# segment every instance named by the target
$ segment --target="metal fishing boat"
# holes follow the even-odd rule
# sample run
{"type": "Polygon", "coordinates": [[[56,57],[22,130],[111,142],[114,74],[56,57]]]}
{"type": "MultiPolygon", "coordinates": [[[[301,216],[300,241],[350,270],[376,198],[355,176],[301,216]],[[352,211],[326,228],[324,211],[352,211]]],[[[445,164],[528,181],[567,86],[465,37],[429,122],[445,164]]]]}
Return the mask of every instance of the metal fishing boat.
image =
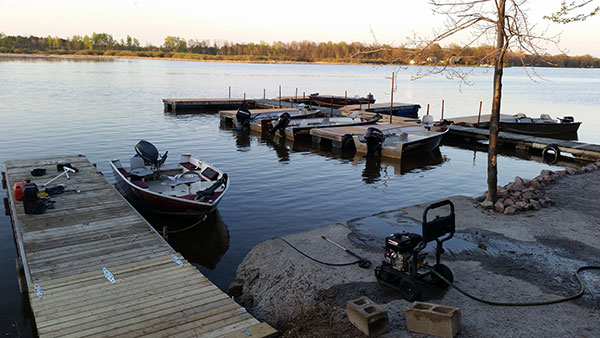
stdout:
{"type": "MultiPolygon", "coordinates": [[[[539,118],[535,118],[529,117],[521,113],[509,118],[504,118],[499,120],[499,129],[502,131],[542,137],[565,139],[577,139],[577,131],[582,122],[576,122],[572,116],[566,116],[562,118],[553,119],[547,114],[541,114],[539,118]]],[[[489,121],[478,125],[481,128],[489,128],[489,121]]]]}
{"type": "Polygon", "coordinates": [[[192,216],[201,216],[215,210],[229,187],[228,175],[208,163],[188,154],[182,154],[178,164],[169,166],[164,164],[167,157],[167,151],[160,159],[158,151],[150,142],[142,140],[135,147],[136,154],[129,160],[130,166],[126,169],[118,158],[110,161],[110,165],[116,180],[117,189],[135,206],[155,213],[171,215],[192,216]]]}
{"type": "Polygon", "coordinates": [[[311,101],[316,104],[321,106],[332,107],[336,108],[348,105],[361,105],[371,104],[375,103],[375,98],[371,93],[365,97],[356,96],[350,97],[345,96],[325,95],[321,95],[318,93],[314,93],[309,95],[311,101]]]}
{"type": "Polygon", "coordinates": [[[385,157],[402,158],[403,156],[427,153],[432,151],[438,148],[444,135],[450,130],[445,126],[424,128],[426,127],[420,125],[418,126],[406,126],[384,130],[380,130],[375,127],[369,127],[366,131],[364,135],[353,135],[354,143],[357,152],[369,154],[380,150],[380,155],[385,157]],[[376,147],[377,149],[372,148],[369,151],[369,147],[376,147]]]}

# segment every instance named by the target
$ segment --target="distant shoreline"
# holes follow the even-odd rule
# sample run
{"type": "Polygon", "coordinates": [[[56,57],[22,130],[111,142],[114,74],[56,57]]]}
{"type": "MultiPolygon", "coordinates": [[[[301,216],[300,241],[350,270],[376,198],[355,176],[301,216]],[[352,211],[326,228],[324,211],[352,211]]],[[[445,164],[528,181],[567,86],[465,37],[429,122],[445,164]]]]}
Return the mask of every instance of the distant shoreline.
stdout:
{"type": "MultiPolygon", "coordinates": [[[[15,53],[0,53],[0,58],[47,58],[83,60],[86,59],[96,59],[100,60],[105,59],[140,59],[155,60],[178,61],[201,62],[241,63],[270,64],[314,64],[333,65],[337,64],[342,65],[393,65],[391,64],[352,63],[336,62],[310,62],[288,61],[268,61],[246,60],[229,60],[225,59],[221,60],[204,60],[172,57],[130,56],[108,55],[86,55],[64,54],[37,54],[15,53]]],[[[404,65],[395,65],[399,67],[404,65]]]]}

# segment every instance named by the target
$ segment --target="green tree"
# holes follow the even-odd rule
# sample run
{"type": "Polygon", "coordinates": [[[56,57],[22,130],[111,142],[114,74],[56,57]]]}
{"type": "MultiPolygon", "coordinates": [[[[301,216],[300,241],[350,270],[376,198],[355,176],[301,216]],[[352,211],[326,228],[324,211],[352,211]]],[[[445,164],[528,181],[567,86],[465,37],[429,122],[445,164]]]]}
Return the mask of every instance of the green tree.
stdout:
{"type": "Polygon", "coordinates": [[[594,0],[575,0],[568,3],[563,0],[561,3],[560,9],[556,12],[548,16],[544,16],[544,18],[555,22],[564,24],[577,21],[584,21],[600,12],[600,6],[592,7],[594,0]],[[579,12],[583,10],[583,13],[579,12]]]}
{"type": "Polygon", "coordinates": [[[167,51],[172,51],[185,52],[187,49],[187,44],[185,40],[179,37],[173,36],[167,36],[164,41],[162,48],[167,51]]]}

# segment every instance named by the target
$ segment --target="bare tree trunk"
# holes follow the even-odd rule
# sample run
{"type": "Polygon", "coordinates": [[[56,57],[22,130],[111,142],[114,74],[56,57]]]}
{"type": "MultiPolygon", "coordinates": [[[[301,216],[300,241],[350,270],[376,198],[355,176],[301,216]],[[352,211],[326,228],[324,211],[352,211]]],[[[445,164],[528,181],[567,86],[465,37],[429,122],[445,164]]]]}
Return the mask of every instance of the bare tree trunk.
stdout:
{"type": "Polygon", "coordinates": [[[498,5],[497,38],[494,77],[494,82],[492,106],[492,110],[490,120],[488,155],[488,194],[486,200],[496,203],[498,198],[497,193],[497,147],[499,120],[501,104],[502,83],[503,69],[503,60],[506,49],[505,28],[505,0],[499,0],[498,5]]]}

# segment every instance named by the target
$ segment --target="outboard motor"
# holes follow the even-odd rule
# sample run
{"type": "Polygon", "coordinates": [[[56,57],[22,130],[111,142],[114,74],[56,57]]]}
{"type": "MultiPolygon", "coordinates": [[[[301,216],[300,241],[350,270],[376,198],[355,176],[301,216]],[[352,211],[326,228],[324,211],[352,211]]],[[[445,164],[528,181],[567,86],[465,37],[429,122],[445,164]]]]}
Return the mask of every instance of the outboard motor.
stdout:
{"type": "Polygon", "coordinates": [[[283,112],[280,116],[276,122],[273,127],[269,132],[270,135],[274,135],[279,129],[280,135],[283,139],[285,136],[285,130],[289,124],[291,120],[291,115],[287,112],[283,112]]]}
{"type": "Polygon", "coordinates": [[[251,114],[246,108],[242,107],[240,107],[237,111],[235,116],[238,123],[238,128],[241,130],[249,126],[249,123],[251,119],[251,114]]]}
{"type": "Polygon", "coordinates": [[[158,169],[167,160],[168,150],[159,160],[159,153],[156,147],[151,143],[144,140],[141,140],[136,144],[135,149],[136,153],[144,160],[145,164],[153,165],[158,169]]]}
{"type": "Polygon", "coordinates": [[[575,121],[573,116],[565,116],[561,119],[561,123],[573,123],[575,121]]]}
{"type": "Polygon", "coordinates": [[[382,150],[382,145],[384,138],[383,132],[375,127],[369,127],[364,137],[367,144],[367,152],[366,157],[373,157],[377,152],[380,157],[382,150]]]}

